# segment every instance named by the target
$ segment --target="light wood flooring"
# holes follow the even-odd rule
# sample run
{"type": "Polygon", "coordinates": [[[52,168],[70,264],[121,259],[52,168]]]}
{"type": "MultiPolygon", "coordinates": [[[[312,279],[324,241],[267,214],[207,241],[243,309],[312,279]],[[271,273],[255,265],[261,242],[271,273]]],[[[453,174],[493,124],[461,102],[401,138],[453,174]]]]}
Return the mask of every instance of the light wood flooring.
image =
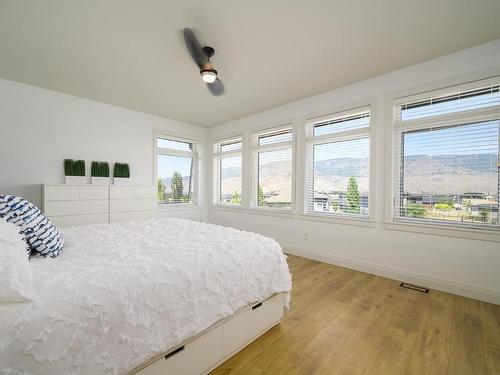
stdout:
{"type": "Polygon", "coordinates": [[[291,310],[287,311],[282,322],[213,371],[210,375],[233,374],[251,375],[266,374],[384,374],[440,374],[461,375],[500,374],[500,306],[486,303],[434,290],[427,294],[400,288],[399,282],[392,280],[295,256],[289,256],[289,264],[293,279],[293,286],[291,310]]]}

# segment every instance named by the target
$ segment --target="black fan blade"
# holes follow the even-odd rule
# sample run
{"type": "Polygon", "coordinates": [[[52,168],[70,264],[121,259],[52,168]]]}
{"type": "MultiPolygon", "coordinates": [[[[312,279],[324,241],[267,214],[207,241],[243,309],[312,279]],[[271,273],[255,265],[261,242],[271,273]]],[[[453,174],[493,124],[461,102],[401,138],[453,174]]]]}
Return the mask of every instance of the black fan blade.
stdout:
{"type": "Polygon", "coordinates": [[[225,92],[224,86],[222,82],[218,77],[213,83],[207,83],[207,86],[212,95],[216,96],[220,96],[224,94],[225,92]]]}
{"type": "Polygon", "coordinates": [[[201,70],[209,63],[207,56],[203,53],[202,48],[195,35],[193,31],[188,28],[184,28],[183,31],[184,38],[187,49],[194,61],[201,70]]]}

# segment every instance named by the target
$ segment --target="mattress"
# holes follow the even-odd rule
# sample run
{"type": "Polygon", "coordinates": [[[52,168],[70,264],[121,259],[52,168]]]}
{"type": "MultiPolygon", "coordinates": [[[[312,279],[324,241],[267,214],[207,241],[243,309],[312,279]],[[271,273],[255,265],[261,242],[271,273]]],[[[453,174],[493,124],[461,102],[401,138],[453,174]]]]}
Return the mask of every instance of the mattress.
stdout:
{"type": "Polygon", "coordinates": [[[181,219],[154,219],[149,221],[79,226],[64,229],[65,247],[63,255],[55,259],[35,258],[31,260],[36,298],[33,303],[0,304],[0,374],[125,374],[134,368],[197,334],[248,304],[264,299],[278,292],[289,292],[291,288],[291,276],[282,250],[274,240],[257,234],[220,226],[181,219]]]}

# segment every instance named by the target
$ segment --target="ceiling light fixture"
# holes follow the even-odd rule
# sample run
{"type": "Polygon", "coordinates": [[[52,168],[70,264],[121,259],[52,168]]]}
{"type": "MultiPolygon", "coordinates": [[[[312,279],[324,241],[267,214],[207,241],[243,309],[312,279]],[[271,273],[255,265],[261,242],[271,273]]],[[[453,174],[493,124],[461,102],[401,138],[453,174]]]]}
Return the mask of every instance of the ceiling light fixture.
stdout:
{"type": "Polygon", "coordinates": [[[217,71],[214,69],[202,69],[204,70],[200,70],[200,73],[203,81],[207,83],[213,83],[217,78],[217,71]]]}

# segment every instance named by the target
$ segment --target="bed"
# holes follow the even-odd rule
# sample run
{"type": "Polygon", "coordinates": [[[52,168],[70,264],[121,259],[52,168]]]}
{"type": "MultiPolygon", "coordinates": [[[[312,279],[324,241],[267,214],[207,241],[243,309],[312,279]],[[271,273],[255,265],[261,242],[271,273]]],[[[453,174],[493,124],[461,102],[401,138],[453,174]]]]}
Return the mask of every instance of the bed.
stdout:
{"type": "Polygon", "coordinates": [[[152,219],[135,222],[85,225],[63,228],[65,243],[64,255],[54,259],[32,258],[31,263],[34,279],[35,301],[31,303],[0,304],[0,374],[128,374],[205,373],[279,321],[284,305],[288,304],[291,279],[285,257],[280,247],[274,240],[254,233],[182,219],[152,219]]]}

